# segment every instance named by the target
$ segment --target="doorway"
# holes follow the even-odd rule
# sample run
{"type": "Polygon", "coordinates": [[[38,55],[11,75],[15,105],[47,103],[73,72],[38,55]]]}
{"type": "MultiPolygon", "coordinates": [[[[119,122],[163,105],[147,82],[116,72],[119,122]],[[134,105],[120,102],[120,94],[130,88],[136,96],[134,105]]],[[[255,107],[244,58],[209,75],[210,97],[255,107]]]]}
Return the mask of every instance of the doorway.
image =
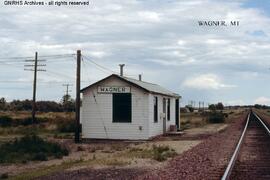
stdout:
{"type": "Polygon", "coordinates": [[[166,134],[166,100],[167,99],[163,98],[163,134],[166,134]]]}
{"type": "Polygon", "coordinates": [[[175,104],[175,121],[177,129],[178,130],[180,130],[179,117],[179,99],[176,99],[175,104]]]}

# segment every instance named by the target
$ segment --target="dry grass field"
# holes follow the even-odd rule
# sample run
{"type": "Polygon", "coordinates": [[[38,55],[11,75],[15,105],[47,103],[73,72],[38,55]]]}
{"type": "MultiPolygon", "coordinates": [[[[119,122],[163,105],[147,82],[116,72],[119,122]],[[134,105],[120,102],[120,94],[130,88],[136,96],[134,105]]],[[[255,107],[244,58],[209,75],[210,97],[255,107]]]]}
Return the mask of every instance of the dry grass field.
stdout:
{"type": "MultiPolygon", "coordinates": [[[[202,127],[209,125],[208,118],[208,111],[204,112],[191,112],[185,113],[181,112],[180,117],[181,120],[179,121],[181,122],[180,126],[182,130],[193,128],[202,127]]],[[[225,123],[229,123],[229,121],[235,117],[236,117],[243,113],[244,110],[245,112],[245,109],[240,109],[240,108],[238,109],[226,109],[221,112],[226,115],[225,122],[225,123]]]]}

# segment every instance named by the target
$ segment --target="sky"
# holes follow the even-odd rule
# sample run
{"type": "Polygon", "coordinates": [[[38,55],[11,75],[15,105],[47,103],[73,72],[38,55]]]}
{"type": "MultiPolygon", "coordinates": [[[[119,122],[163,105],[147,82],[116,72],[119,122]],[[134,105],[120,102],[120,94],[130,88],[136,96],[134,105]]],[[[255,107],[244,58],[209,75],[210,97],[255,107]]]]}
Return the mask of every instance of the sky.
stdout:
{"type": "Polygon", "coordinates": [[[37,51],[42,64],[47,64],[41,69],[46,69],[46,72],[38,72],[37,100],[51,100],[60,101],[66,90],[64,84],[69,83],[72,97],[75,93],[76,50],[81,49],[83,54],[82,69],[82,88],[113,73],[119,73],[119,64],[125,63],[124,75],[134,78],[138,78],[138,74],[142,74],[142,80],[158,84],[183,96],[181,102],[183,106],[191,101],[210,103],[222,102],[226,105],[263,104],[270,105],[270,43],[270,2],[266,0],[163,0],[90,0],[90,6],[7,6],[1,1],[0,12],[0,97],[4,97],[9,101],[16,99],[32,99],[33,72],[24,70],[24,65],[31,63],[24,60],[32,60],[36,51],[37,51]],[[199,26],[197,21],[225,21],[228,26],[199,26]],[[230,21],[239,21],[239,26],[231,26],[230,21]]]}

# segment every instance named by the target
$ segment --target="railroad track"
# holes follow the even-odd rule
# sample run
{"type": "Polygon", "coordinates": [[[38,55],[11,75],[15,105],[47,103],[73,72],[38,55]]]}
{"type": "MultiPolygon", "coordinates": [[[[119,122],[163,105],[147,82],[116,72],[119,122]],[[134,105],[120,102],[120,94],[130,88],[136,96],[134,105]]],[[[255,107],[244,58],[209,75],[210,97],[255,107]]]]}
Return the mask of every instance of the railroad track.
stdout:
{"type": "Polygon", "coordinates": [[[254,180],[263,179],[270,179],[270,133],[269,129],[262,119],[260,119],[258,115],[251,111],[247,118],[247,121],[243,132],[231,159],[221,180],[234,179],[250,179],[254,180]]]}

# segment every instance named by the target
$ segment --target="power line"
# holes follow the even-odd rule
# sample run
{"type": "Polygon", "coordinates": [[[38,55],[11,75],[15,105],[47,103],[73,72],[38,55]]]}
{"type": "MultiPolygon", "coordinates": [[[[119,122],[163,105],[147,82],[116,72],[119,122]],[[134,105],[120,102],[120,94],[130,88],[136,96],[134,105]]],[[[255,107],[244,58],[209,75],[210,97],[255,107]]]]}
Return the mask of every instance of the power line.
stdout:
{"type": "MultiPolygon", "coordinates": [[[[76,55],[74,54],[55,54],[51,55],[42,55],[38,57],[47,58],[51,58],[62,57],[66,57],[68,56],[73,57],[76,55]]],[[[0,59],[4,59],[8,60],[10,59],[14,60],[27,59],[32,59],[35,57],[31,56],[22,56],[20,57],[0,57],[0,59]]]]}
{"type": "Polygon", "coordinates": [[[31,57],[29,56],[27,57],[0,57],[0,59],[7,59],[5,60],[11,59],[15,59],[13,60],[20,59],[27,59],[34,58],[32,55],[31,57]]]}
{"type": "Polygon", "coordinates": [[[26,61],[23,61],[27,59],[22,60],[24,59],[19,59],[21,60],[4,60],[0,61],[0,63],[23,63],[26,61]]]}
{"type": "Polygon", "coordinates": [[[46,57],[44,58],[49,57],[62,57],[66,56],[75,57],[76,54],[72,53],[74,54],[60,54],[48,55],[44,55],[39,57],[46,57]]]}
{"type": "Polygon", "coordinates": [[[63,76],[70,79],[73,79],[73,77],[69,76],[68,75],[57,72],[51,71],[52,70],[47,70],[47,72],[57,75],[59,78],[59,76],[62,77],[63,76]]]}
{"type": "Polygon", "coordinates": [[[18,67],[21,68],[21,66],[19,65],[15,65],[18,63],[14,64],[11,64],[2,62],[1,64],[0,62],[1,65],[8,66],[18,67]]]}
{"type": "MultiPolygon", "coordinates": [[[[11,81],[3,80],[5,81],[0,81],[0,83],[32,83],[32,81],[22,81],[16,80],[18,81],[14,80],[16,81],[11,81]]],[[[39,81],[39,83],[42,83],[47,84],[45,83],[50,84],[55,84],[53,83],[57,84],[60,84],[68,82],[66,81],[39,81]]],[[[37,80],[39,80],[38,78],[37,80]]]]}
{"type": "MultiPolygon", "coordinates": [[[[84,67],[86,68],[84,68],[87,74],[86,77],[89,82],[90,82],[90,79],[89,78],[91,73],[90,73],[88,68],[86,67],[86,63],[87,62],[83,61],[83,57],[82,60],[83,68],[84,67]]],[[[83,70],[83,69],[82,67],[82,72],[83,70]]]]}
{"type": "Polygon", "coordinates": [[[118,74],[118,73],[110,69],[99,64],[92,60],[88,57],[84,55],[83,56],[84,58],[95,65],[103,69],[112,73],[118,74]]]}
{"type": "MultiPolygon", "coordinates": [[[[104,66],[97,63],[89,57],[84,55],[82,56],[87,60],[89,60],[85,62],[90,62],[100,68],[100,70],[107,74],[108,72],[111,73],[115,74],[119,74],[119,72],[114,71],[104,66]]],[[[125,72],[124,76],[129,77],[137,77],[137,75],[126,74],[125,72]]]]}

